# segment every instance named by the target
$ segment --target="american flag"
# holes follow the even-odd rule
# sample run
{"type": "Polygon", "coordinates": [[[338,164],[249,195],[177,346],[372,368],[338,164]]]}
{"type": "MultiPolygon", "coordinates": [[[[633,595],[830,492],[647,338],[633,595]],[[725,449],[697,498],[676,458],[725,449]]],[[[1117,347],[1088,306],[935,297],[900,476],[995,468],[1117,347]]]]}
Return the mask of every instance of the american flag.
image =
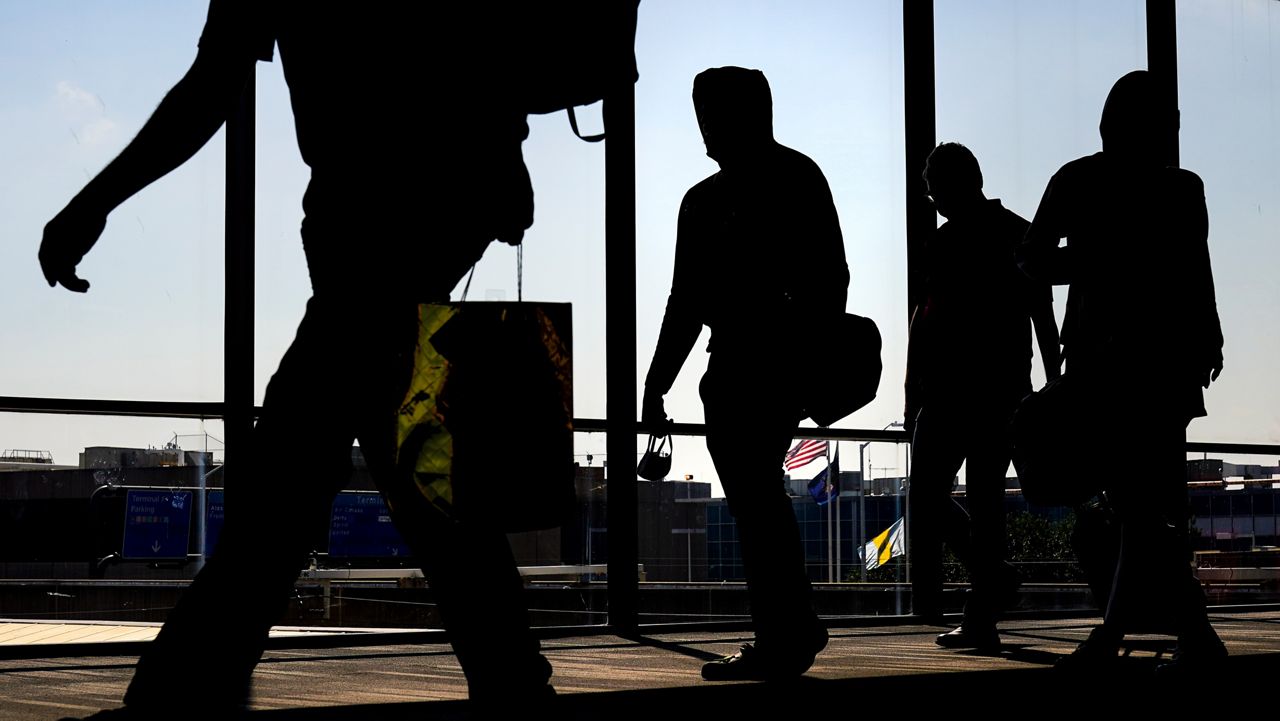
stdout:
{"type": "Polygon", "coordinates": [[[828,440],[802,440],[795,447],[788,451],[784,459],[784,468],[788,471],[801,467],[819,458],[826,456],[828,451],[828,440]]]}

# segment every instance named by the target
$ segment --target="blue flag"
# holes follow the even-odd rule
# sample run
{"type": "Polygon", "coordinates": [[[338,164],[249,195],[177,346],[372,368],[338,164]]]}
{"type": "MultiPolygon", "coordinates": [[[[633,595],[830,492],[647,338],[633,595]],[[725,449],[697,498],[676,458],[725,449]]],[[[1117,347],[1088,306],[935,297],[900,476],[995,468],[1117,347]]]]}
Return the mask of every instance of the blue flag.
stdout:
{"type": "Polygon", "coordinates": [[[825,505],[838,493],[834,486],[839,477],[838,450],[833,460],[808,483],[807,489],[818,505],[825,505]]]}

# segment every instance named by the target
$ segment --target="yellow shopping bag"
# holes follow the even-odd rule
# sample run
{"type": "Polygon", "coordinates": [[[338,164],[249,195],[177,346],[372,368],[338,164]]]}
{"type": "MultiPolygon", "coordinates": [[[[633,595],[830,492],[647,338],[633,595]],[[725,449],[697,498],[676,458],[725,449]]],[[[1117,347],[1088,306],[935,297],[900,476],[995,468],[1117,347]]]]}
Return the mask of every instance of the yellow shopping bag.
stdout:
{"type": "Polygon", "coordinates": [[[452,519],[494,525],[507,532],[549,528],[562,524],[573,507],[571,305],[558,303],[464,302],[420,305],[418,338],[412,375],[397,417],[397,469],[434,507],[452,519]]]}

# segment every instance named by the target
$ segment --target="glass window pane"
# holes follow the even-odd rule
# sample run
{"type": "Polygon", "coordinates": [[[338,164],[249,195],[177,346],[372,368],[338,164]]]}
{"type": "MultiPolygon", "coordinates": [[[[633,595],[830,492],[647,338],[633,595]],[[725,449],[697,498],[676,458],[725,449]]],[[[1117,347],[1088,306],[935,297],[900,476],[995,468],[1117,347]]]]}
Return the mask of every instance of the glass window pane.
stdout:
{"type": "MultiPolygon", "coordinates": [[[[184,419],[98,417],[0,413],[0,423],[23,430],[8,434],[0,454],[0,597],[6,617],[160,621],[201,564],[201,538],[209,551],[216,544],[224,518],[222,422],[184,419]],[[88,583],[112,589],[110,593],[81,591],[88,583]],[[122,581],[154,581],[144,588],[122,581]],[[198,493],[202,481],[208,495],[198,493]]],[[[439,628],[434,602],[400,536],[391,528],[358,451],[352,451],[355,469],[325,522],[312,539],[311,570],[299,563],[298,604],[291,604],[283,625],[304,625],[439,628]],[[355,587],[323,589],[324,579],[340,580],[354,568],[367,576],[355,587]]],[[[598,460],[577,469],[577,506],[572,520],[561,528],[511,536],[517,563],[527,571],[528,599],[536,625],[572,625],[604,622],[607,604],[592,578],[603,578],[603,567],[564,569],[546,576],[548,566],[607,563],[604,523],[603,468],[598,460]],[[566,584],[577,584],[579,592],[564,594],[566,584]]],[[[675,508],[694,517],[679,520],[682,527],[705,528],[704,505],[676,503],[675,508]]],[[[254,503],[254,489],[245,486],[235,503],[254,503]]],[[[699,573],[706,567],[704,557],[694,556],[699,573]]],[[[688,563],[681,554],[678,565],[683,572],[688,563]]],[[[659,552],[674,560],[671,548],[659,552]]],[[[288,473],[306,472],[300,465],[288,473]]]]}
{"type": "MultiPolygon", "coordinates": [[[[1027,0],[939,0],[935,1],[936,134],[938,142],[958,142],[970,148],[980,164],[986,197],[1000,199],[1004,207],[1029,220],[1033,217],[1049,178],[1066,162],[1102,149],[1097,128],[1104,100],[1113,83],[1126,72],[1146,67],[1145,9],[1141,0],[1072,0],[1050,3],[1027,0]]],[[[1084,583],[1071,538],[1072,523],[1083,522],[1061,509],[1027,506],[1019,493],[1006,496],[1009,559],[1029,581],[1084,583]]],[[[1054,289],[1054,307],[1060,325],[1065,307],[1066,287],[1054,289]]],[[[1031,379],[1037,388],[1044,382],[1044,373],[1037,345],[1031,379]]],[[[1022,605],[1041,603],[1039,594],[1023,593],[1022,605]]],[[[958,564],[946,578],[962,581],[958,564]]],[[[1086,603],[1082,592],[1073,596],[1082,607],[1086,603]]]]}
{"type": "Polygon", "coordinates": [[[192,159],[112,212],[101,240],[78,267],[93,286],[85,296],[47,287],[35,258],[45,224],[134,137],[166,92],[190,67],[208,6],[203,0],[165,3],[126,2],[95,6],[72,3],[5,4],[0,10],[0,61],[8,69],[0,80],[4,139],[0,146],[0,236],[0,281],[6,309],[5,352],[0,355],[0,395],[208,401],[220,400],[222,387],[224,146],[221,132],[192,159]]]}
{"type": "MultiPolygon", "coordinates": [[[[881,428],[902,416],[901,377],[906,345],[906,283],[902,165],[903,149],[901,7],[889,4],[751,2],[679,2],[658,0],[641,5],[637,42],[640,81],[637,85],[637,284],[638,382],[642,389],[671,285],[678,209],[685,191],[719,169],[706,155],[691,101],[693,78],[706,68],[735,65],[763,70],[772,88],[775,139],[815,160],[829,181],[840,218],[851,274],[848,310],[875,319],[884,338],[884,375],[876,401],[838,425],[845,427],[881,428]]],[[[701,422],[704,411],[696,388],[707,363],[705,330],[666,399],[667,413],[678,421],[701,422]]],[[[723,495],[701,440],[683,445],[675,460],[677,475],[712,481],[715,496],[723,495]]],[[[798,354],[820,353],[825,339],[813,336],[780,342],[774,352],[798,354]]],[[[743,311],[750,313],[753,300],[750,288],[742,288],[743,311]]],[[[786,383],[798,380],[761,378],[761,383],[786,383]]]]}
{"type": "Polygon", "coordinates": [[[1280,337],[1273,331],[1280,323],[1280,286],[1273,271],[1280,261],[1280,251],[1275,242],[1276,214],[1280,209],[1280,118],[1274,110],[1280,94],[1280,55],[1271,50],[1280,38],[1280,6],[1267,0],[1239,0],[1232,2],[1192,0],[1177,3],[1181,164],[1204,179],[1210,222],[1209,244],[1214,270],[1218,307],[1225,339],[1225,368],[1218,382],[1205,393],[1209,416],[1193,422],[1188,433],[1194,439],[1260,443],[1280,443],[1280,389],[1274,381],[1274,359],[1280,348],[1280,337]]]}
{"type": "MultiPolygon", "coordinates": [[[[986,197],[1001,199],[1005,207],[1031,220],[1050,177],[1066,162],[1101,150],[1098,125],[1104,100],[1113,83],[1126,72],[1146,67],[1145,9],[1141,0],[1072,0],[1050,3],[1027,0],[936,0],[935,7],[937,141],[962,143],[971,149],[981,165],[986,197]]],[[[1065,286],[1055,287],[1055,309],[1060,324],[1067,296],[1065,286]]],[[[1044,378],[1037,348],[1032,378],[1038,388],[1044,378]]]]}
{"type": "Polygon", "coordinates": [[[266,385],[293,338],[311,292],[310,281],[301,241],[302,199],[311,173],[298,152],[291,104],[278,56],[273,63],[258,63],[256,71],[256,122],[254,370],[255,403],[261,404],[266,385]]]}
{"type": "MultiPolygon", "coordinates": [[[[778,142],[813,158],[828,180],[840,219],[851,276],[847,310],[875,319],[883,335],[885,372],[876,401],[838,425],[879,429],[901,417],[901,369],[905,358],[907,310],[902,165],[903,148],[901,7],[890,4],[739,2],[684,3],[656,1],[642,4],[636,48],[641,77],[637,87],[638,379],[641,389],[658,334],[672,278],[677,218],[682,198],[689,188],[720,169],[706,154],[690,97],[694,76],[708,68],[734,65],[763,70],[772,91],[774,135],[778,142]]],[[[820,460],[792,473],[791,493],[810,576],[815,580],[845,577],[857,564],[853,552],[860,543],[847,534],[840,537],[841,564],[836,568],[835,504],[818,507],[807,491],[807,482],[824,466],[820,460]]],[[[706,451],[704,438],[679,439],[671,476],[709,483],[712,516],[726,524],[708,549],[708,558],[727,560],[707,573],[712,580],[743,578],[735,519],[727,513],[721,483],[706,451]]],[[[704,415],[697,388],[707,361],[705,331],[666,398],[667,413],[678,421],[701,422],[704,415]]],[[[769,353],[806,354],[823,352],[823,337],[770,340],[770,334],[785,334],[785,329],[761,328],[769,353]]],[[[753,292],[744,286],[738,299],[745,314],[752,312],[753,292]]],[[[856,469],[856,449],[846,443],[843,469],[856,469]]],[[[799,378],[771,378],[763,373],[761,385],[801,382],[799,378]]],[[[842,513],[854,513],[853,490],[839,505],[842,513]]],[[[843,613],[863,612],[832,602],[843,613]]]]}

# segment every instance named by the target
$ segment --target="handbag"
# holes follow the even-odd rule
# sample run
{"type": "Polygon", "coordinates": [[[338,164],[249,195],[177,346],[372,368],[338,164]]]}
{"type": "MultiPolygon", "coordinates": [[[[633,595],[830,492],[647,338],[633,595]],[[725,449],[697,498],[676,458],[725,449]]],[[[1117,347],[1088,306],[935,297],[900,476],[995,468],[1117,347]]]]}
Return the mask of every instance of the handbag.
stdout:
{"type": "Polygon", "coordinates": [[[1086,502],[1103,490],[1102,472],[1087,461],[1090,440],[1086,434],[1087,425],[1085,415],[1093,395],[1075,375],[1064,374],[1022,399],[1012,421],[1012,459],[1024,497],[1030,503],[1037,505],[1077,506],[1086,502]]]}
{"type": "Polygon", "coordinates": [[[828,426],[844,418],[868,404],[876,397],[882,372],[881,352],[882,342],[878,327],[871,319],[843,312],[836,320],[832,327],[825,330],[828,343],[809,356],[809,373],[802,379],[801,400],[804,414],[820,426],[828,426]]]}
{"type": "Polygon", "coordinates": [[[413,370],[397,416],[396,470],[402,482],[412,483],[434,507],[453,520],[495,526],[508,533],[562,526],[574,508],[571,334],[571,304],[520,302],[458,302],[421,304],[413,370]]]}
{"type": "Polygon", "coordinates": [[[664,436],[659,444],[657,436],[649,435],[647,449],[637,466],[636,471],[641,478],[652,481],[663,481],[671,470],[673,443],[670,435],[664,436]]]}

